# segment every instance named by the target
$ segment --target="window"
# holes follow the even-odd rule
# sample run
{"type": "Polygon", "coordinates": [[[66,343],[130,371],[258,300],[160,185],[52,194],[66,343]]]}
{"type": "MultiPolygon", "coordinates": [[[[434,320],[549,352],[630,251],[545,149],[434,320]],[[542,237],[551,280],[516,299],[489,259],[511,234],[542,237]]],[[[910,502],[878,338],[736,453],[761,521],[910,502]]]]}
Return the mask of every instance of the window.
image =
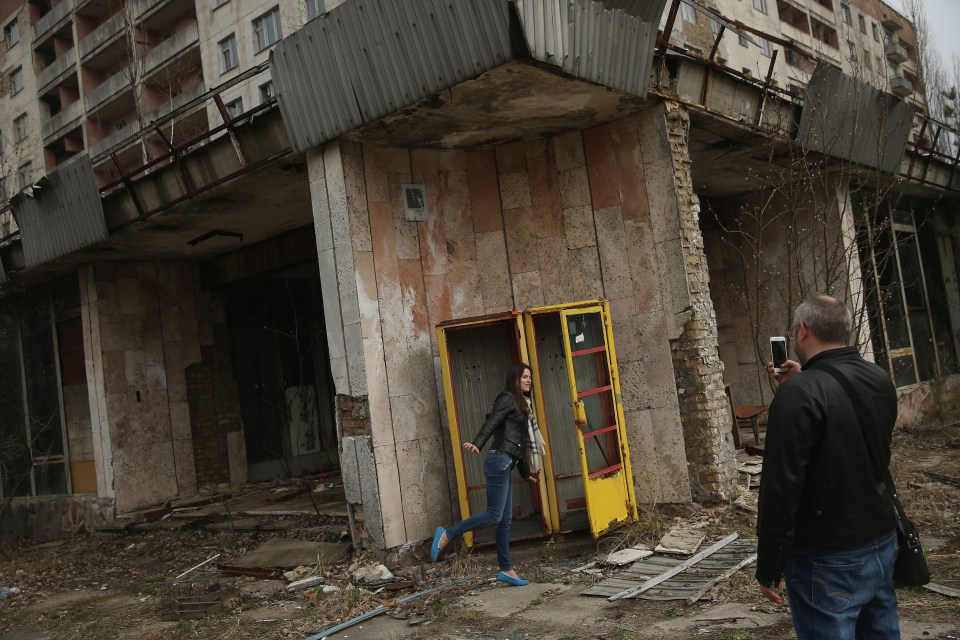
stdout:
{"type": "Polygon", "coordinates": [[[766,0],[753,0],[753,8],[763,13],[767,13],[766,0]]]}
{"type": "Polygon", "coordinates": [[[259,52],[280,40],[282,36],[280,20],[280,14],[279,7],[277,6],[254,20],[253,24],[256,42],[257,50],[259,52]]]}
{"type": "Polygon", "coordinates": [[[864,48],[863,53],[863,64],[866,69],[872,71],[872,67],[871,58],[868,50],[864,48]]]}
{"type": "Polygon", "coordinates": [[[833,10],[833,7],[832,0],[817,0],[820,5],[831,11],[833,10]]]}
{"type": "Polygon", "coordinates": [[[24,81],[22,67],[17,67],[10,75],[10,79],[11,95],[15,95],[24,89],[24,81]]]}
{"type": "Polygon", "coordinates": [[[749,41],[747,37],[743,34],[741,33],[742,34],[738,34],[738,41],[740,45],[744,47],[748,47],[749,45],[749,41]]]}
{"type": "Polygon", "coordinates": [[[276,93],[272,81],[268,81],[268,82],[260,85],[259,90],[261,103],[265,103],[270,101],[276,98],[276,93]]]}
{"type": "Polygon", "coordinates": [[[29,161],[19,166],[18,171],[19,186],[21,190],[26,188],[32,184],[32,162],[29,161]]]}
{"type": "Polygon", "coordinates": [[[310,20],[320,15],[325,12],[325,4],[324,0],[306,0],[306,12],[307,20],[310,20]]]}
{"type": "Polygon", "coordinates": [[[240,116],[244,112],[242,98],[238,98],[225,104],[226,111],[231,119],[234,119],[240,116]]]}
{"type": "Polygon", "coordinates": [[[852,14],[849,5],[845,4],[841,4],[841,15],[844,23],[848,25],[852,25],[852,14]]]}
{"type": "Polygon", "coordinates": [[[767,40],[759,37],[759,42],[760,50],[761,54],[766,57],[772,57],[773,49],[771,43],[767,40]]]}
{"type": "Polygon", "coordinates": [[[711,30],[714,35],[718,35],[721,30],[721,26],[720,22],[715,19],[711,18],[711,30]]]}
{"type": "Polygon", "coordinates": [[[880,31],[878,25],[875,23],[871,23],[873,39],[877,42],[881,42],[880,31]]]}
{"type": "Polygon", "coordinates": [[[860,32],[865,34],[866,32],[866,23],[865,18],[862,14],[858,14],[858,23],[860,32]]]}
{"type": "Polygon", "coordinates": [[[812,34],[815,39],[822,42],[835,49],[839,49],[839,41],[836,29],[835,29],[824,23],[811,17],[812,34]]]}
{"type": "Polygon", "coordinates": [[[8,49],[19,43],[19,13],[16,18],[9,23],[4,27],[4,39],[8,49]]]}
{"type": "Polygon", "coordinates": [[[685,3],[680,3],[680,10],[681,16],[684,21],[689,23],[696,24],[697,21],[696,12],[693,6],[685,3]]]}
{"type": "Polygon", "coordinates": [[[25,113],[17,117],[14,121],[16,142],[20,142],[28,137],[28,115],[25,113]]]}
{"type": "Polygon", "coordinates": [[[884,70],[884,66],[882,58],[880,56],[876,56],[875,58],[876,64],[876,70],[878,74],[882,74],[884,70]]]}
{"type": "Polygon", "coordinates": [[[857,50],[854,42],[847,40],[848,50],[848,54],[851,61],[856,62],[857,60],[857,50]]]}
{"type": "Polygon", "coordinates": [[[231,0],[214,0],[214,9],[218,8],[226,4],[231,0]]]}
{"type": "Polygon", "coordinates": [[[220,70],[221,74],[226,72],[238,66],[236,36],[232,34],[219,42],[220,54],[220,70]]]}

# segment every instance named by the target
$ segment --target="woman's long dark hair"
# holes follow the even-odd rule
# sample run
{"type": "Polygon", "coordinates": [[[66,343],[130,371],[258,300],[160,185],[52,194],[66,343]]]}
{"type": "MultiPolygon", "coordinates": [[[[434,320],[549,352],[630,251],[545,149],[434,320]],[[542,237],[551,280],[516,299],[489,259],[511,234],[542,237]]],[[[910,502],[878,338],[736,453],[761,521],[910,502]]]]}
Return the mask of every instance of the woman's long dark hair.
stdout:
{"type": "Polygon", "coordinates": [[[530,370],[532,375],[532,370],[528,364],[522,362],[511,365],[507,372],[504,390],[510,393],[516,401],[518,406],[522,413],[529,414],[529,406],[520,388],[519,381],[525,370],[530,370]]]}

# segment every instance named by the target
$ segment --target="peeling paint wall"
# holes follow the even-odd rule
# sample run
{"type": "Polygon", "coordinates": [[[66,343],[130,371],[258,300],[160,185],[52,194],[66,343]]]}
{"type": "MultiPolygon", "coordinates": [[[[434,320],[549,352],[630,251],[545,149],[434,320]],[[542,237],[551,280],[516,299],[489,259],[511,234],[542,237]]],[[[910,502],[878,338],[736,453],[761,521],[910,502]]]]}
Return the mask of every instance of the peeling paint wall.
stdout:
{"type": "Polygon", "coordinates": [[[218,310],[209,296],[199,290],[196,264],[174,262],[102,262],[81,271],[82,313],[84,324],[87,369],[94,436],[94,452],[97,463],[99,496],[115,497],[117,511],[121,513],[196,491],[193,445],[185,373],[186,366],[201,360],[201,347],[213,344],[213,321],[218,310]]]}
{"type": "MultiPolygon", "coordinates": [[[[584,131],[572,131],[547,139],[501,145],[492,150],[400,149],[340,141],[308,155],[333,371],[339,393],[368,396],[371,435],[350,435],[350,464],[343,462],[347,447],[340,443],[345,480],[357,463],[358,439],[368,438],[376,462],[376,491],[386,548],[429,537],[436,524],[448,524],[455,513],[450,443],[438,373],[439,359],[433,326],[445,320],[595,298],[610,299],[638,499],[645,503],[683,503],[691,497],[670,344],[683,328],[674,309],[689,306],[673,167],[662,112],[658,120],[633,116],[584,131]],[[429,220],[417,223],[404,218],[400,185],[410,182],[425,185],[429,220]],[[662,134],[648,143],[641,126],[659,126],[662,134]]],[[[369,529],[372,501],[360,493],[369,529]]]]}

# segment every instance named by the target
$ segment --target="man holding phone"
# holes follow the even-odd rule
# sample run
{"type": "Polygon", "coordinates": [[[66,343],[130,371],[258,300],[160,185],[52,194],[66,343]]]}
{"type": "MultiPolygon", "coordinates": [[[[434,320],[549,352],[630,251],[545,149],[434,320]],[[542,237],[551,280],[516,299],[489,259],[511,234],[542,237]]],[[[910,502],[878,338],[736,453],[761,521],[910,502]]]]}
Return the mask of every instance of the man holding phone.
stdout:
{"type": "Polygon", "coordinates": [[[896,640],[900,638],[896,596],[891,581],[898,548],[895,516],[883,484],[875,477],[863,430],[876,430],[883,460],[889,463],[891,435],[897,414],[897,394],[885,370],[863,359],[849,341],[853,318],[843,303],[829,296],[815,294],[795,310],[792,337],[798,361],[768,362],[767,369],[780,385],[770,407],[759,502],[757,579],[764,597],[781,604],[780,583],[785,578],[797,640],[828,638],[842,640],[896,640]],[[821,367],[831,367],[849,380],[870,411],[870,424],[861,426],[851,400],[839,381],[821,367]]]}

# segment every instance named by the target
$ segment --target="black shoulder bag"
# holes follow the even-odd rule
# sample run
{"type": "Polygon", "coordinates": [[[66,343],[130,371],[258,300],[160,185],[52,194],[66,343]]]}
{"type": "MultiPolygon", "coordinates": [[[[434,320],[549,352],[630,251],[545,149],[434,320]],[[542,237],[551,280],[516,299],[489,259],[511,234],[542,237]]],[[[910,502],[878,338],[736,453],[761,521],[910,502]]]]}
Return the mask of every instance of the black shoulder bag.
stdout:
{"type": "Polygon", "coordinates": [[[910,587],[922,586],[930,582],[930,573],[920,540],[918,530],[915,524],[907,518],[899,498],[887,465],[883,463],[877,443],[872,439],[866,427],[869,414],[864,406],[863,401],[850,382],[837,368],[825,363],[817,363],[814,368],[820,369],[834,377],[842,386],[853,403],[867,448],[871,458],[875,478],[881,479],[885,486],[897,513],[897,531],[899,543],[899,552],[894,568],[893,579],[899,584],[910,587]]]}

